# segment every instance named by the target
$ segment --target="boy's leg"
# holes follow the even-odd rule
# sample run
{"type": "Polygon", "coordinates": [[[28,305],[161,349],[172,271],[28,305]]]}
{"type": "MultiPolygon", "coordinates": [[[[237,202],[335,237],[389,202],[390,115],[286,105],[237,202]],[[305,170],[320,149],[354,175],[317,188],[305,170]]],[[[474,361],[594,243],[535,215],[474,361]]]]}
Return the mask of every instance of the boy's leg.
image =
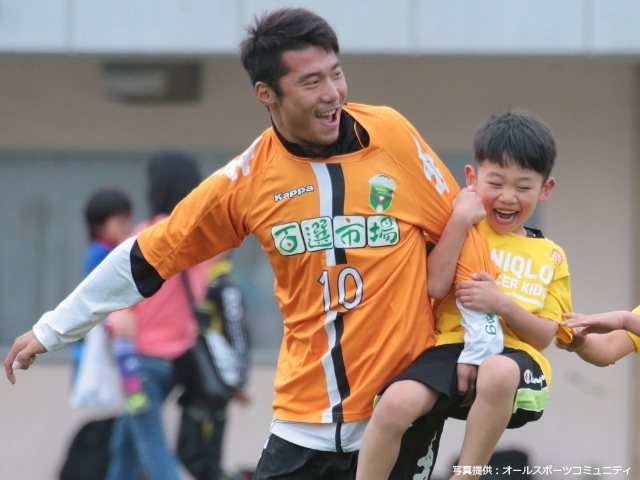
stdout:
{"type": "Polygon", "coordinates": [[[464,471],[464,466],[483,466],[487,465],[497,443],[509,423],[513,411],[514,399],[520,380],[520,369],[518,365],[513,359],[500,355],[496,355],[486,358],[479,367],[476,385],[476,397],[468,413],[466,428],[458,464],[461,468],[451,478],[462,477],[466,480],[477,479],[482,475],[464,471]]]}
{"type": "Polygon", "coordinates": [[[403,436],[414,422],[431,410],[439,395],[437,391],[420,382],[413,380],[402,380],[391,384],[383,393],[365,430],[359,455],[356,480],[387,480],[398,458],[403,436]]]}

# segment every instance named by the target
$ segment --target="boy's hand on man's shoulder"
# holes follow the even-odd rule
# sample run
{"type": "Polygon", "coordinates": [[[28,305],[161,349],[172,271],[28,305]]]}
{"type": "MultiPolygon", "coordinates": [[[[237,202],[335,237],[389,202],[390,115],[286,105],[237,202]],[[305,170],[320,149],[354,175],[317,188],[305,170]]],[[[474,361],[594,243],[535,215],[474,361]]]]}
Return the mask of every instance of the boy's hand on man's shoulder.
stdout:
{"type": "Polygon", "coordinates": [[[486,217],[486,212],[481,200],[476,191],[475,186],[470,186],[461,190],[456,196],[452,204],[453,208],[452,217],[461,222],[466,224],[468,228],[479,222],[486,217]]]}

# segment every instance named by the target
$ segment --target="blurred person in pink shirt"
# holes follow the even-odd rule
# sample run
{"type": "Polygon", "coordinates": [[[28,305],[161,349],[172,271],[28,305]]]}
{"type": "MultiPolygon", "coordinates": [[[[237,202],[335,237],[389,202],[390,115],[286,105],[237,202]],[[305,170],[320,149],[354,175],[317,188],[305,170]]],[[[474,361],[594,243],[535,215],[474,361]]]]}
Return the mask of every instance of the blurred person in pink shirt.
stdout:
{"type": "MultiPolygon", "coordinates": [[[[150,408],[141,414],[126,412],[116,421],[110,447],[111,459],[107,480],[137,480],[141,473],[154,480],[180,480],[178,462],[167,441],[162,422],[162,406],[167,397],[178,383],[172,360],[183,354],[194,344],[198,328],[184,282],[179,274],[165,282],[158,293],[134,306],[112,314],[112,329],[114,334],[133,338],[139,363],[138,368],[143,387],[150,400],[150,408]]],[[[181,152],[163,152],[150,157],[147,168],[147,195],[151,214],[149,219],[142,222],[135,228],[135,233],[164,220],[185,196],[201,182],[201,176],[197,163],[191,156],[181,152]]],[[[206,292],[207,274],[210,262],[205,262],[187,270],[195,302],[201,302],[206,292]]]]}

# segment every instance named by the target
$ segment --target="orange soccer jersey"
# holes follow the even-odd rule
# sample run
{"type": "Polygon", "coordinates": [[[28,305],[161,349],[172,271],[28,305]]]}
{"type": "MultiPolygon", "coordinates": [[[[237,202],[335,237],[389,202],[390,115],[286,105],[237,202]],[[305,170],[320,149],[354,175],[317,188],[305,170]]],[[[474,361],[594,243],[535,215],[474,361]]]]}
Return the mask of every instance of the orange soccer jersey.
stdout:
{"type": "MultiPolygon", "coordinates": [[[[426,290],[426,250],[424,234],[437,241],[451,213],[452,202],[459,189],[451,174],[410,124],[391,108],[348,104],[344,109],[368,132],[371,143],[360,151],[323,159],[298,158],[286,150],[270,127],[241,155],[209,177],[177,207],[170,219],[138,235],[139,246],[147,261],[166,279],[187,267],[240,244],[250,232],[258,238],[275,274],[275,293],[283,316],[284,332],[275,380],[274,414],[277,419],[312,423],[354,421],[370,417],[373,398],[384,383],[411,363],[424,349],[434,345],[434,321],[426,290]]],[[[459,262],[456,282],[481,269],[496,274],[484,237],[477,228],[470,232],[459,262]]]]}

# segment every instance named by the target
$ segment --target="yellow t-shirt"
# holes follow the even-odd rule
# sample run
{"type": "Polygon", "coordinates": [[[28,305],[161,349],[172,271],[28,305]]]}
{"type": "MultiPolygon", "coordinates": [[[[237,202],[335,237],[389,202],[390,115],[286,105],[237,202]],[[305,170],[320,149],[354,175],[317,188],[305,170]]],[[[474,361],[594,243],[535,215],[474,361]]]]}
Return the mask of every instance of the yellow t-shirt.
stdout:
{"type": "MultiPolygon", "coordinates": [[[[572,311],[569,272],[564,250],[552,241],[543,237],[526,237],[514,234],[499,234],[492,230],[486,221],[482,221],[480,225],[488,241],[492,259],[503,270],[497,281],[501,289],[522,307],[537,316],[547,318],[559,323],[563,321],[562,313],[572,311]]],[[[436,306],[436,324],[437,344],[464,343],[464,331],[460,324],[460,314],[455,302],[455,295],[451,294],[436,306]]],[[[549,385],[551,381],[551,366],[541,352],[522,340],[501,320],[503,329],[505,346],[526,351],[540,365],[549,385]]],[[[558,330],[558,336],[568,343],[571,339],[571,334],[568,328],[560,326],[558,330]]]]}

